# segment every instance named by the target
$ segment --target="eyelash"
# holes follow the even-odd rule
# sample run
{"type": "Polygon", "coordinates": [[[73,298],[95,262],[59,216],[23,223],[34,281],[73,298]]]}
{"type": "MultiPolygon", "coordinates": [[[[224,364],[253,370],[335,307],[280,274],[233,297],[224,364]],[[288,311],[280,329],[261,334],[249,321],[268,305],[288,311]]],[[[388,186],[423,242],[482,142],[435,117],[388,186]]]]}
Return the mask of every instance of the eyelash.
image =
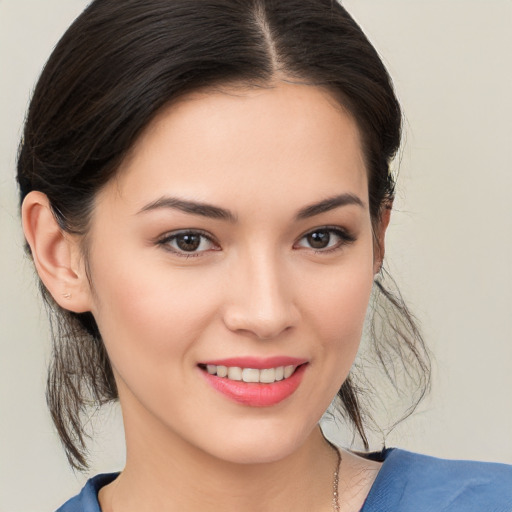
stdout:
{"type": "Polygon", "coordinates": [[[157,244],[162,247],[166,250],[180,257],[188,258],[201,256],[205,251],[193,252],[188,252],[181,250],[178,248],[172,248],[170,245],[171,242],[178,239],[178,237],[188,235],[192,235],[199,236],[207,240],[212,244],[218,246],[212,237],[205,232],[195,229],[188,230],[184,230],[170,233],[166,235],[157,241],[157,244]]]}
{"type": "Polygon", "coordinates": [[[349,245],[356,241],[356,237],[344,229],[334,226],[323,226],[309,231],[300,237],[299,241],[315,233],[324,232],[337,236],[340,240],[333,246],[328,248],[318,249],[310,248],[316,254],[323,254],[323,255],[335,252],[341,249],[345,246],[349,245]]]}
{"type": "MultiPolygon", "coordinates": [[[[193,229],[169,233],[157,241],[157,245],[161,246],[166,250],[180,257],[189,258],[202,256],[207,250],[196,252],[189,252],[181,250],[178,248],[171,248],[170,243],[178,239],[178,237],[188,235],[199,236],[207,240],[213,245],[218,246],[212,237],[204,231],[193,229]]],[[[309,231],[301,236],[298,241],[300,241],[313,234],[322,232],[337,236],[340,240],[332,247],[320,249],[309,248],[316,254],[328,254],[336,251],[356,241],[355,237],[345,230],[338,227],[327,226],[323,226],[309,231]]]]}

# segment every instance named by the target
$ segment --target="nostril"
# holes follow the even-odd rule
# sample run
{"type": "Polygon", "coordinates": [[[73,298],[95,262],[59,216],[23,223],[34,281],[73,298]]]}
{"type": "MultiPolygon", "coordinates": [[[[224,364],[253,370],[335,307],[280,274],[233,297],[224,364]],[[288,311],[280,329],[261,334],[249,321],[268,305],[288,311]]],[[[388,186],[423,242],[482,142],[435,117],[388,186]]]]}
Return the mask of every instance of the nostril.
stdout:
{"type": "Polygon", "coordinates": [[[224,319],[224,323],[230,331],[255,337],[260,340],[272,340],[285,333],[291,331],[294,326],[295,320],[291,315],[285,314],[281,314],[280,318],[265,318],[261,315],[243,315],[239,313],[237,314],[227,314],[224,319]]]}

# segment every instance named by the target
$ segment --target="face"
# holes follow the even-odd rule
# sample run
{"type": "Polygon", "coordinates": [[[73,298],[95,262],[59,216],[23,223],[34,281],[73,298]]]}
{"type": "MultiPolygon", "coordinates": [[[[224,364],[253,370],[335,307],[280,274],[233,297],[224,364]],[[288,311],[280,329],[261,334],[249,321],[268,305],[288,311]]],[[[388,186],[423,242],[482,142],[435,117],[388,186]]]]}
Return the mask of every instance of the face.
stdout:
{"type": "Polygon", "coordinates": [[[357,128],[351,117],[322,89],[304,85],[281,84],[269,89],[236,89],[190,95],[159,115],[138,141],[116,177],[99,193],[91,225],[89,261],[91,282],[90,306],[104,339],[118,385],[128,445],[153,442],[191,448],[228,461],[238,462],[278,460],[306,441],[349,372],[357,351],[376,266],[368,201],[367,177],[357,128]]]}

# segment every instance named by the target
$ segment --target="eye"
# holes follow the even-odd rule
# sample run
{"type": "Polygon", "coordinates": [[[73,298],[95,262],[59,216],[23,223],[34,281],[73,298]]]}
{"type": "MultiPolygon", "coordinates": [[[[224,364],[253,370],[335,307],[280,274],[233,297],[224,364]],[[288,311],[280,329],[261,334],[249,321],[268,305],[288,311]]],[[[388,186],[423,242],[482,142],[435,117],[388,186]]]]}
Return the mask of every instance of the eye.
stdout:
{"type": "Polygon", "coordinates": [[[168,234],[157,242],[166,249],[180,256],[190,257],[191,256],[198,256],[202,253],[211,250],[218,250],[218,247],[209,236],[199,231],[188,230],[168,234]]]}
{"type": "Polygon", "coordinates": [[[297,245],[300,247],[309,248],[315,250],[315,252],[330,252],[355,241],[354,237],[345,231],[339,228],[333,228],[325,227],[323,228],[319,228],[304,235],[299,241],[297,245]]]}

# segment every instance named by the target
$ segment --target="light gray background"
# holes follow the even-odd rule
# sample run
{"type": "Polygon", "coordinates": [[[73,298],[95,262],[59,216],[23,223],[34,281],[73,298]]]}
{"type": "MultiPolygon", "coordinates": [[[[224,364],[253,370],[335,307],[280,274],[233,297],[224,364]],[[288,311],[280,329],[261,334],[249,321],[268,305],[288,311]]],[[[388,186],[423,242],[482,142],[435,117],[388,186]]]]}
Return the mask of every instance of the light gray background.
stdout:
{"type": "MultiPolygon", "coordinates": [[[[512,1],[505,0],[352,0],[344,2],[382,54],[396,85],[406,115],[405,144],[401,155],[399,192],[388,240],[388,265],[424,327],[425,335],[436,356],[433,393],[418,413],[391,434],[388,444],[445,457],[493,460],[512,463],[512,283],[511,266],[512,244],[512,68],[512,1]]],[[[38,301],[31,266],[23,254],[14,177],[16,148],[29,95],[44,61],[69,23],[87,5],[84,0],[0,0],[0,273],[0,512],[28,512],[54,509],[81,487],[85,477],[70,472],[46,411],[43,392],[49,343],[44,313],[38,301]]],[[[106,425],[94,446],[93,473],[122,468],[123,444],[119,413],[114,409],[102,413],[106,425]]]]}

